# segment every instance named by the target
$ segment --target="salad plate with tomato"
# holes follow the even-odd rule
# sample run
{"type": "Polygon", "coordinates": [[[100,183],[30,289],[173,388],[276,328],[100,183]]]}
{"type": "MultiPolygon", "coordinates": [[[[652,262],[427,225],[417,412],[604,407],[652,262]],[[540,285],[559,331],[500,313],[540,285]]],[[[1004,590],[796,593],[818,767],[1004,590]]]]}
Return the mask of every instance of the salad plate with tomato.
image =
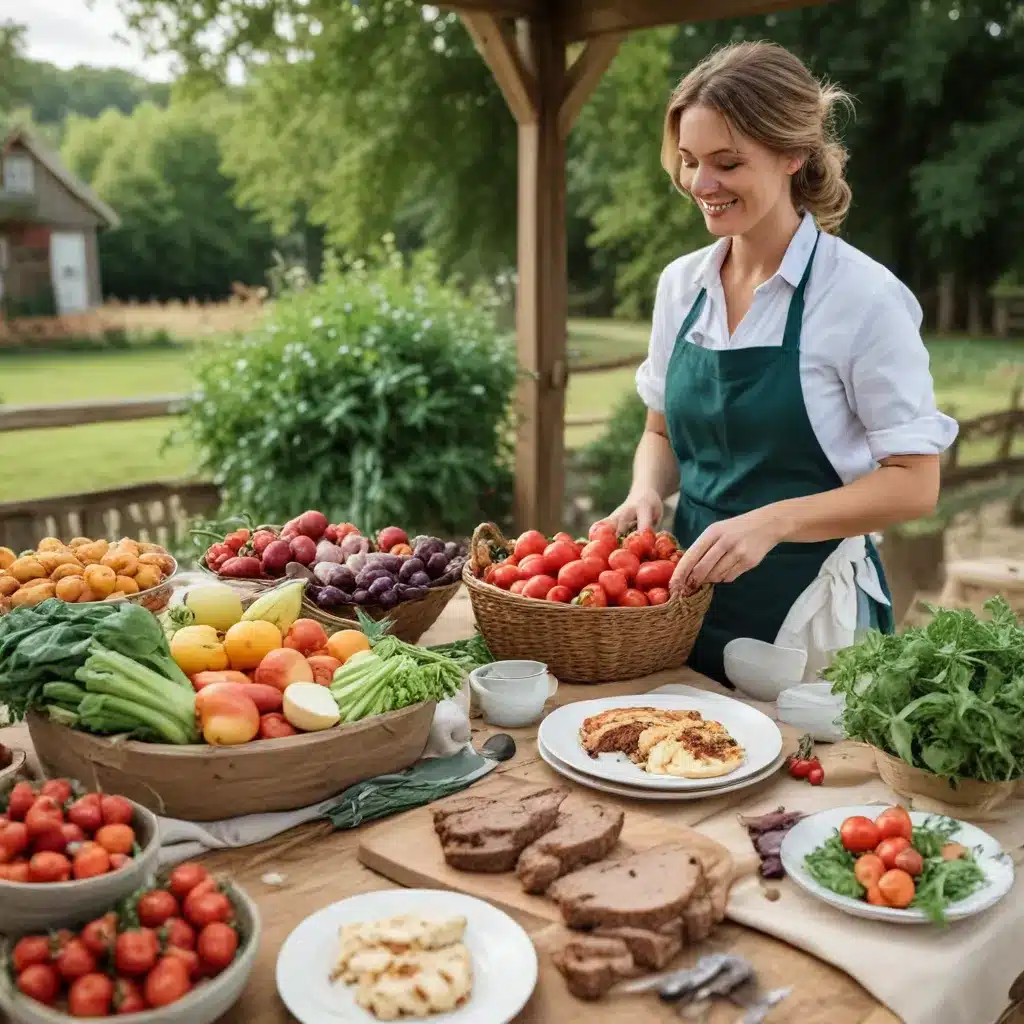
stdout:
{"type": "Polygon", "coordinates": [[[972,824],[929,812],[909,811],[900,806],[866,805],[826,810],[802,819],[787,834],[781,846],[781,861],[786,874],[805,891],[836,908],[856,916],[902,924],[945,923],[973,916],[994,906],[1013,887],[1014,862],[991,835],[972,824]]]}

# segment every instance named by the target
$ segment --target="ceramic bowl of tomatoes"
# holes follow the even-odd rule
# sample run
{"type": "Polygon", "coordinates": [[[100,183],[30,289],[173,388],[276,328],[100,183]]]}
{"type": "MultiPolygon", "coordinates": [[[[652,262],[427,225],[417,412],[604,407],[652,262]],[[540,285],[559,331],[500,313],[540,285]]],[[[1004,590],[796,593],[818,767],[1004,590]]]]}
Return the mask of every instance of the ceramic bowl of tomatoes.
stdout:
{"type": "Polygon", "coordinates": [[[0,1010],[15,1024],[66,1024],[73,1019],[124,1016],[138,1024],[211,1024],[223,1016],[240,997],[249,979],[259,947],[260,929],[258,910],[241,888],[211,877],[200,864],[192,862],[180,865],[145,889],[79,928],[28,935],[0,944],[0,1010]]]}
{"type": "Polygon", "coordinates": [[[21,780],[1,798],[0,826],[0,933],[12,936],[85,922],[143,886],[156,871],[160,845],[158,820],[150,810],[122,796],[85,792],[66,779],[55,779],[39,784],[21,780]]]}

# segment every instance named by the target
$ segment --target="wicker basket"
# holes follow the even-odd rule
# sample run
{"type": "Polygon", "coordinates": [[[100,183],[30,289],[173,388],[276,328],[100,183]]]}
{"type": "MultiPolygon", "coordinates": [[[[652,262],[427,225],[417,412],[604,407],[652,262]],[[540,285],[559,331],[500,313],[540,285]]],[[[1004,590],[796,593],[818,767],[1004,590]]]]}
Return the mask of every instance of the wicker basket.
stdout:
{"type": "Polygon", "coordinates": [[[470,595],[476,622],[496,660],[532,659],[544,662],[559,680],[583,683],[598,683],[637,678],[683,665],[689,656],[711,600],[713,587],[707,584],[690,597],[675,595],[665,604],[638,608],[588,608],[524,598],[483,582],[474,574],[489,564],[491,553],[507,549],[508,544],[493,524],[485,524],[474,533],[470,560],[463,569],[463,578],[470,595]]]}
{"type": "MultiPolygon", "coordinates": [[[[414,644],[434,624],[461,586],[461,581],[449,585],[428,590],[427,595],[419,600],[403,602],[387,610],[378,607],[364,606],[363,611],[375,620],[388,619],[392,622],[390,634],[405,642],[414,644]]],[[[329,632],[352,628],[359,629],[355,608],[346,605],[342,610],[348,614],[348,618],[323,611],[307,596],[303,601],[303,615],[318,621],[329,632]]]]}

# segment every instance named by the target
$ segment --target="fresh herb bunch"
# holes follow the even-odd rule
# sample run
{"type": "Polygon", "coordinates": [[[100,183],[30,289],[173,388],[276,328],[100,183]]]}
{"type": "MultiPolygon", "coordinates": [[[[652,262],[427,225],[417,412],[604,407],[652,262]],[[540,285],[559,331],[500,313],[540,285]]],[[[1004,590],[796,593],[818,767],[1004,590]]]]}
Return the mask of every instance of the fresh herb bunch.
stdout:
{"type": "Polygon", "coordinates": [[[969,610],[929,609],[934,616],[928,624],[893,636],[871,631],[863,641],[837,653],[832,664],[821,675],[832,684],[832,692],[846,698],[842,721],[847,736],[870,744],[912,765],[950,780],[973,779],[989,782],[1008,781],[1024,776],[1024,632],[1005,599],[996,596],[984,604],[990,618],[981,619],[969,610]]]}
{"type": "Polygon", "coordinates": [[[819,847],[805,857],[805,867],[814,880],[824,887],[838,894],[855,899],[862,899],[866,891],[854,874],[856,862],[855,856],[844,848],[838,831],[819,847]]]}

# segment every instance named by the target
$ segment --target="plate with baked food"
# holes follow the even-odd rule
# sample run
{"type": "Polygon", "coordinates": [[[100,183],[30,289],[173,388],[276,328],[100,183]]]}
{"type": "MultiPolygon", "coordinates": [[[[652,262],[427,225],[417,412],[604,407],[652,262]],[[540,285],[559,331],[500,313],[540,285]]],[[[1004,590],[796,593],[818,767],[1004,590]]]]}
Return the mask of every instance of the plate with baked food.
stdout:
{"type": "Polygon", "coordinates": [[[640,696],[602,698],[563,705],[544,718],[538,735],[549,752],[569,767],[584,774],[626,786],[664,790],[702,790],[708,792],[764,771],[782,752],[782,736],[776,724],[763,713],[742,702],[717,694],[698,695],[654,693],[640,696]]]}
{"type": "Polygon", "coordinates": [[[514,1019],[531,996],[538,977],[537,953],[527,934],[512,918],[487,902],[452,891],[402,889],[358,894],[307,917],[287,938],[277,958],[276,979],[279,992],[290,1013],[303,1024],[371,1024],[376,1021],[428,1021],[432,1024],[506,1024],[514,1019]]]}

